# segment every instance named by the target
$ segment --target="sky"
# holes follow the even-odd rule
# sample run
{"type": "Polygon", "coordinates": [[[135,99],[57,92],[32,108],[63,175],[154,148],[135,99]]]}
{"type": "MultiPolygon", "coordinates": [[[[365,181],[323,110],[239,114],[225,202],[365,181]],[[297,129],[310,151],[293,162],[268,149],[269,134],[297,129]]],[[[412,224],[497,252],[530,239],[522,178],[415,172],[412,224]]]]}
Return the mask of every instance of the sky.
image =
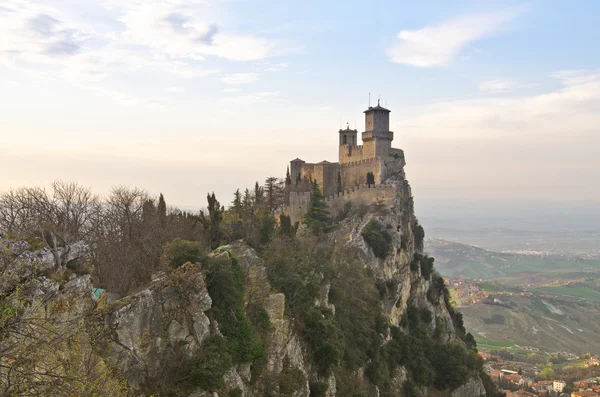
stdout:
{"type": "Polygon", "coordinates": [[[364,131],[364,110],[379,99],[391,112],[391,128],[396,135],[392,146],[404,149],[407,161],[406,172],[421,215],[472,208],[550,208],[600,205],[600,2],[592,1],[359,1],[312,1],[80,0],[0,1],[0,191],[19,186],[46,185],[55,179],[75,180],[104,194],[114,185],[139,186],[155,194],[164,193],[168,203],[186,208],[203,207],[207,192],[214,191],[222,203],[229,202],[235,189],[249,187],[271,175],[283,176],[290,160],[299,157],[308,162],[337,161],[337,131],[346,124],[364,131]]]}

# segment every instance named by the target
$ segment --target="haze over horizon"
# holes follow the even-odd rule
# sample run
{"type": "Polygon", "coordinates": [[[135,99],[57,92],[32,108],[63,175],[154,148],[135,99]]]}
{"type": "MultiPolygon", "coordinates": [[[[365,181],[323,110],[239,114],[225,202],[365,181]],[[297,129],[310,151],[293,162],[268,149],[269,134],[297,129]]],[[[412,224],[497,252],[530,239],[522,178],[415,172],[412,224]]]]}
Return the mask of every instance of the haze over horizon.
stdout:
{"type": "MultiPolygon", "coordinates": [[[[229,202],[235,189],[249,188],[269,175],[283,176],[289,161],[297,156],[307,161],[337,161],[337,131],[342,125],[364,130],[363,110],[378,100],[391,110],[391,129],[396,133],[393,145],[406,151],[407,175],[417,199],[417,214],[432,215],[462,208],[463,213],[518,207],[521,211],[560,208],[584,212],[600,205],[600,134],[600,53],[593,50],[600,37],[597,27],[600,4],[582,1],[478,2],[380,2],[365,8],[365,2],[303,2],[299,4],[239,1],[136,1],[125,4],[110,0],[91,5],[72,1],[29,2],[0,0],[0,154],[5,172],[0,180],[0,192],[17,186],[45,185],[56,179],[75,180],[103,194],[113,185],[135,185],[166,196],[168,203],[186,208],[203,207],[206,193],[214,190],[223,205],[229,202]]],[[[592,225],[599,217],[595,215],[581,221],[592,225]]]]}

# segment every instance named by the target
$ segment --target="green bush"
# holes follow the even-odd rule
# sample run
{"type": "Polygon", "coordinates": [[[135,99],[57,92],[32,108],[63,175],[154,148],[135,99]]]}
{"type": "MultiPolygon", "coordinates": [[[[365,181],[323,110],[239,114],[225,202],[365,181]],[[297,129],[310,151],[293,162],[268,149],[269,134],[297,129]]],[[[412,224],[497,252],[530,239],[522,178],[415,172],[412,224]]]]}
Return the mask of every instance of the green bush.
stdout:
{"type": "Polygon", "coordinates": [[[380,258],[384,258],[391,252],[392,246],[392,236],[378,220],[372,219],[363,229],[362,236],[368,245],[373,251],[376,257],[380,258]]]}
{"type": "Polygon", "coordinates": [[[417,251],[422,251],[424,246],[424,242],[425,234],[424,229],[419,223],[416,219],[413,230],[414,233],[415,247],[417,251]]]}
{"type": "Polygon", "coordinates": [[[296,368],[286,368],[280,373],[279,378],[279,390],[280,394],[287,396],[291,395],[296,392],[304,381],[304,375],[300,369],[296,368]]]}
{"type": "Polygon", "coordinates": [[[200,242],[184,240],[177,238],[163,246],[163,253],[161,259],[162,263],[172,268],[178,268],[186,262],[197,263],[205,256],[204,248],[200,242]]]}
{"type": "Polygon", "coordinates": [[[421,273],[422,277],[426,280],[430,280],[429,279],[433,271],[434,259],[433,257],[430,257],[426,255],[420,260],[421,273]]]}
{"type": "Polygon", "coordinates": [[[242,397],[243,395],[243,391],[239,388],[237,387],[233,389],[229,392],[229,397],[242,397]]]}
{"type": "Polygon", "coordinates": [[[252,361],[264,358],[265,354],[263,346],[257,342],[253,334],[253,327],[246,318],[244,308],[244,274],[241,266],[234,256],[229,257],[222,255],[221,256],[207,260],[205,264],[207,288],[213,304],[208,314],[218,321],[220,330],[226,338],[229,352],[234,362],[239,363],[252,361]]]}
{"type": "Polygon", "coordinates": [[[200,387],[205,390],[213,392],[222,390],[224,386],[223,376],[232,365],[232,360],[228,350],[227,342],[221,336],[215,335],[209,337],[203,342],[201,352],[196,359],[190,363],[189,372],[187,379],[191,386],[200,387]]]}
{"type": "Polygon", "coordinates": [[[310,397],[325,397],[328,389],[328,387],[327,383],[323,382],[313,382],[309,384],[310,390],[310,397]]]}

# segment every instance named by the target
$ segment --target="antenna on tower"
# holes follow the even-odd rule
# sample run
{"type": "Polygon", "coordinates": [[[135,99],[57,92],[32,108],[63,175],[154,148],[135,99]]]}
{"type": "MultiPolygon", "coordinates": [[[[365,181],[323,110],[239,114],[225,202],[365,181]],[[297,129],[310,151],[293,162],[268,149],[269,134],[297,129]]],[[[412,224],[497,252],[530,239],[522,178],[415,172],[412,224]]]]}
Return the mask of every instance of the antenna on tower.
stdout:
{"type": "Polygon", "coordinates": [[[371,99],[371,94],[369,91],[369,99],[368,103],[369,101],[368,106],[371,107],[370,101],[371,99]]]}

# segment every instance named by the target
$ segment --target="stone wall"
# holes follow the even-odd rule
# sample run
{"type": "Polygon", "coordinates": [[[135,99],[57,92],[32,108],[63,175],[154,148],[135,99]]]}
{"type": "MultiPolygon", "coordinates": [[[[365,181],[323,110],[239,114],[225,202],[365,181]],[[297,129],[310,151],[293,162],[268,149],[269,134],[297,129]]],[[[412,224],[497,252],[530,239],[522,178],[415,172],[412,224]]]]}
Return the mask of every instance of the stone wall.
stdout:
{"type": "Polygon", "coordinates": [[[289,204],[285,206],[283,213],[288,215],[291,219],[292,223],[297,221],[301,222],[304,216],[308,209],[310,201],[311,192],[289,192],[289,204]]]}
{"type": "Polygon", "coordinates": [[[372,172],[375,177],[375,183],[378,184],[382,182],[385,178],[385,174],[383,160],[380,158],[372,158],[340,165],[341,171],[342,185],[344,189],[352,188],[354,186],[367,183],[366,177],[367,173],[372,172]]]}
{"type": "MultiPolygon", "coordinates": [[[[329,207],[337,207],[341,202],[350,201],[354,202],[363,201],[368,204],[377,203],[375,202],[390,203],[396,196],[396,188],[394,184],[383,184],[371,185],[361,184],[345,190],[343,192],[325,197],[325,201],[329,207]]],[[[290,192],[290,196],[289,205],[285,206],[283,213],[290,216],[292,223],[297,221],[302,222],[303,218],[309,207],[310,203],[310,192],[290,192]]]]}
{"type": "Polygon", "coordinates": [[[363,201],[367,204],[378,203],[376,202],[388,204],[396,198],[396,186],[393,184],[382,184],[370,185],[362,184],[356,186],[341,193],[331,196],[325,198],[325,201],[329,207],[339,204],[341,202],[349,201],[354,202],[363,201]]]}
{"type": "Polygon", "coordinates": [[[311,180],[316,180],[324,196],[332,195],[338,191],[338,173],[340,172],[339,163],[333,163],[323,162],[318,164],[307,163],[302,166],[301,173],[301,177],[311,180]]]}
{"type": "Polygon", "coordinates": [[[351,162],[358,161],[369,158],[364,152],[364,148],[363,145],[341,145],[339,148],[339,162],[340,164],[351,162]]]}

